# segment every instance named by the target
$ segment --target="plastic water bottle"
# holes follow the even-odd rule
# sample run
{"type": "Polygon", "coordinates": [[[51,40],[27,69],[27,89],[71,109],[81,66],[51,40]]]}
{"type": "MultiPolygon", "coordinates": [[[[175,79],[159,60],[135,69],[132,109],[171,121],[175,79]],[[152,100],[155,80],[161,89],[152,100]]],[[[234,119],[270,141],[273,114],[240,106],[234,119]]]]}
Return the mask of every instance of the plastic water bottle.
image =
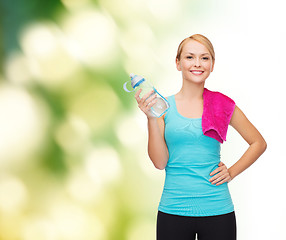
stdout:
{"type": "Polygon", "coordinates": [[[126,86],[127,82],[123,85],[125,91],[127,92],[131,92],[136,91],[140,89],[142,89],[142,90],[139,96],[140,96],[141,99],[144,95],[152,90],[154,90],[154,91],[150,96],[150,97],[154,95],[154,94],[158,94],[156,98],[157,102],[151,107],[151,111],[156,117],[160,117],[166,112],[167,112],[170,106],[166,98],[165,98],[155,89],[153,85],[141,76],[139,75],[135,75],[131,73],[130,75],[131,81],[131,85],[134,89],[131,91],[129,91],[126,86]]]}

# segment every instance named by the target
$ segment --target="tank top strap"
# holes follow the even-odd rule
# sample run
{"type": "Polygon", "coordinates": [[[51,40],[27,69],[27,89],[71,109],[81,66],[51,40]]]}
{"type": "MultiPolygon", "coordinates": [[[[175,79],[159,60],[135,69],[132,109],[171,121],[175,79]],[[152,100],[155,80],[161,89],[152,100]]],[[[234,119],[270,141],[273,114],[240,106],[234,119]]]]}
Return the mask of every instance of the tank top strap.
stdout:
{"type": "Polygon", "coordinates": [[[174,95],[170,95],[169,97],[168,95],[168,101],[172,102],[173,104],[174,100],[174,95]]]}

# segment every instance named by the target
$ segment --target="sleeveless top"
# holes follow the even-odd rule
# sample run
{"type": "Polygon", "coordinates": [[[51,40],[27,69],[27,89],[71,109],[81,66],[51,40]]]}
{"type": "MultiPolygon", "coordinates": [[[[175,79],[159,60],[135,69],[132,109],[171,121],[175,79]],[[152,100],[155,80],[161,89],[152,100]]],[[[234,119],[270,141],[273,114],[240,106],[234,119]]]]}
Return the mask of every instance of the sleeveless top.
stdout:
{"type": "Polygon", "coordinates": [[[217,168],[220,161],[220,157],[221,143],[215,139],[203,134],[202,127],[202,118],[188,118],[181,115],[177,110],[174,94],[168,98],[171,107],[165,116],[165,139],[169,154],[168,162],[165,168],[165,180],[163,190],[158,208],[159,211],[171,214],[186,216],[210,216],[224,214],[234,211],[234,206],[229,191],[227,182],[220,185],[211,184],[209,180],[211,178],[210,173],[217,168]]]}

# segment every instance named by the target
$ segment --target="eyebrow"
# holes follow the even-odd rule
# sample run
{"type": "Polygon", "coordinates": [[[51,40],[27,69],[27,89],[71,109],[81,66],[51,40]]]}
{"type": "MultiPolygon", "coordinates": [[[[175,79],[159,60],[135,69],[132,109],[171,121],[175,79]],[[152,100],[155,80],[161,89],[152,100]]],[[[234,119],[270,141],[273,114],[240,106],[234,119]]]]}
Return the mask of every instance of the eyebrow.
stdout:
{"type": "MultiPolygon", "coordinates": [[[[211,55],[208,53],[205,53],[201,54],[201,56],[206,55],[211,55]]],[[[196,55],[193,53],[189,52],[190,55],[196,55]]]]}

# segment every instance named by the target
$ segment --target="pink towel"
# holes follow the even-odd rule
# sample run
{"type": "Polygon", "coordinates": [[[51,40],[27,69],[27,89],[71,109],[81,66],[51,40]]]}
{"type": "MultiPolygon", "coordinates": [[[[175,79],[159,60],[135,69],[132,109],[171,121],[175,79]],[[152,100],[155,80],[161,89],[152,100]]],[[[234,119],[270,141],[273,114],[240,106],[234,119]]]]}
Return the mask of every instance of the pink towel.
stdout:
{"type": "Polygon", "coordinates": [[[232,99],[225,95],[219,92],[211,91],[204,87],[203,98],[204,102],[203,107],[202,124],[202,128],[204,135],[211,137],[217,140],[222,143],[226,141],[226,137],[228,126],[230,122],[233,112],[235,108],[235,103],[232,99]]]}

